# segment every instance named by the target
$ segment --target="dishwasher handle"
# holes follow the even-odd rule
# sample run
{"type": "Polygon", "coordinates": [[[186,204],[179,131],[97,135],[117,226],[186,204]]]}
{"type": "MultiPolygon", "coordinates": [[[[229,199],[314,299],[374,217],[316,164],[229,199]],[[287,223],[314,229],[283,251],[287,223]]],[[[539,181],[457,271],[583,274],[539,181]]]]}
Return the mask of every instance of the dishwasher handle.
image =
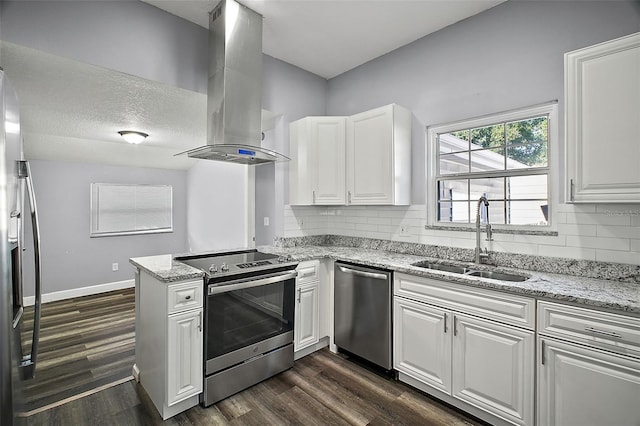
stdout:
{"type": "Polygon", "coordinates": [[[338,267],[341,272],[360,276],[375,279],[384,280],[388,280],[388,275],[383,273],[379,273],[363,271],[349,268],[345,267],[339,264],[338,267]]]}

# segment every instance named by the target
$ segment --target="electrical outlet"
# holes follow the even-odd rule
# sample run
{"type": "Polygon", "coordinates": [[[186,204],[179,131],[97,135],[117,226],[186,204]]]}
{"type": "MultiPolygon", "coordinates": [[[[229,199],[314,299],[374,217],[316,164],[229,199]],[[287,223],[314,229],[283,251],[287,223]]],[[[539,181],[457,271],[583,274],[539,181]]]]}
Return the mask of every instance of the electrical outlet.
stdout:
{"type": "Polygon", "coordinates": [[[401,225],[400,228],[400,234],[406,234],[407,232],[407,226],[405,225],[401,225]]]}
{"type": "Polygon", "coordinates": [[[112,263],[112,271],[114,271],[114,272],[119,270],[119,264],[117,263],[112,263]]]}
{"type": "Polygon", "coordinates": [[[298,222],[298,228],[301,229],[304,227],[304,221],[303,219],[299,219],[298,222]]]}
{"type": "Polygon", "coordinates": [[[269,226],[270,222],[270,221],[269,217],[265,217],[264,216],[263,221],[264,226],[269,226]]]}

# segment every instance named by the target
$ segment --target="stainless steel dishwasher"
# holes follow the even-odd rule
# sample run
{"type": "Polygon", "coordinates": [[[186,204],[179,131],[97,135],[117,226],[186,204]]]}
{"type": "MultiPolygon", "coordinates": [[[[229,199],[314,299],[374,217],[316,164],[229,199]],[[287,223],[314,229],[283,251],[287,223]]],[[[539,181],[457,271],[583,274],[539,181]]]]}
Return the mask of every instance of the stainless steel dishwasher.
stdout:
{"type": "Polygon", "coordinates": [[[392,298],[391,271],[376,269],[336,261],[334,269],[334,341],[338,347],[388,370],[392,370],[392,355],[391,320],[392,298]]]}

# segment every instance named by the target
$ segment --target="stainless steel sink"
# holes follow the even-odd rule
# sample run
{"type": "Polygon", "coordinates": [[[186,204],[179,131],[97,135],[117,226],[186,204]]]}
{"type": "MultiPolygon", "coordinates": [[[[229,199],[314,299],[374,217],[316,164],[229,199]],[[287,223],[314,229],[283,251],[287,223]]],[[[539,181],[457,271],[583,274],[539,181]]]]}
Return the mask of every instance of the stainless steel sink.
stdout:
{"type": "Polygon", "coordinates": [[[525,281],[530,278],[528,276],[492,271],[478,270],[466,267],[460,266],[437,263],[433,263],[426,261],[421,261],[410,264],[414,266],[427,269],[449,272],[459,274],[493,279],[502,281],[519,282],[525,281]]]}
{"type": "Polygon", "coordinates": [[[493,279],[503,281],[519,282],[526,281],[529,277],[521,275],[511,274],[493,271],[485,271],[474,270],[466,272],[466,275],[474,276],[493,279]]]}
{"type": "Polygon", "coordinates": [[[414,263],[410,265],[423,268],[428,269],[443,271],[460,274],[465,274],[468,270],[467,268],[458,266],[442,264],[438,263],[432,263],[425,261],[422,261],[414,263]]]}

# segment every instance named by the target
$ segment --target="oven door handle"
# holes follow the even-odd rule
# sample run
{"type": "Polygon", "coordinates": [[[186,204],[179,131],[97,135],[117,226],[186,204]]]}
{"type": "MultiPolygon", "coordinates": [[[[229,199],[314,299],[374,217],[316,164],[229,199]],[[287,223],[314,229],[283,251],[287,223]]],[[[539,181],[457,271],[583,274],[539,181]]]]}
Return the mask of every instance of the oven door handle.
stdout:
{"type": "Polygon", "coordinates": [[[285,273],[280,273],[263,276],[259,279],[251,280],[241,279],[228,282],[221,285],[219,284],[212,284],[208,286],[208,295],[213,295],[238,290],[271,284],[295,278],[297,275],[297,271],[288,271],[285,273]]]}

